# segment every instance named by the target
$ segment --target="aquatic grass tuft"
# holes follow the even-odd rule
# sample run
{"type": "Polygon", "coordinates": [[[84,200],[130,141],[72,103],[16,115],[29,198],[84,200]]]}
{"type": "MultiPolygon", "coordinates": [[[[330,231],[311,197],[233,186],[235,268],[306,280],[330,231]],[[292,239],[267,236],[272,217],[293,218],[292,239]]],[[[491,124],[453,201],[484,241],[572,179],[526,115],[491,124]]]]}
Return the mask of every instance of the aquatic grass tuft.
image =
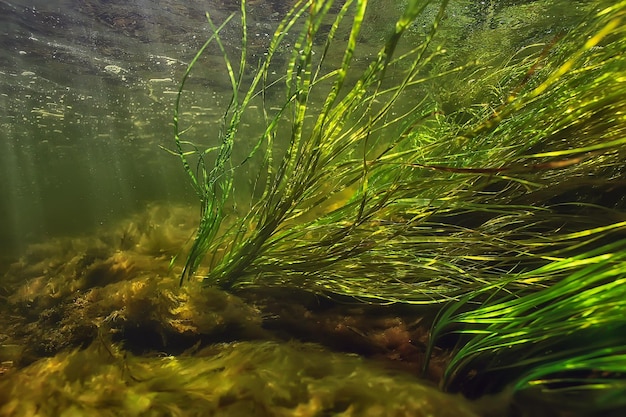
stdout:
{"type": "MultiPolygon", "coordinates": [[[[215,248],[225,245],[228,249],[222,259],[212,259],[210,277],[224,287],[231,287],[239,276],[270,248],[286,238],[280,229],[283,224],[292,224],[351,187],[363,194],[354,200],[361,203],[347,205],[351,212],[353,228],[364,220],[368,213],[382,208],[386,193],[367,195],[367,179],[372,161],[368,161],[369,136],[388,122],[384,119],[402,91],[415,79],[419,63],[428,61],[425,53],[430,37],[412,51],[413,64],[400,86],[381,91],[382,80],[401,36],[426,3],[412,2],[398,22],[392,37],[356,82],[346,85],[346,79],[367,5],[366,1],[346,2],[335,16],[320,58],[314,63],[314,42],[333,2],[297,2],[276,30],[265,59],[247,90],[240,101],[241,73],[235,75],[227,53],[222,49],[233,88],[233,98],[225,114],[233,116],[225,122],[220,145],[202,150],[190,142],[182,140],[178,122],[180,100],[176,103],[175,124],[177,151],[200,197],[202,220],[182,277],[192,276],[206,253],[215,253],[215,248]],[[238,167],[226,169],[242,114],[252,98],[264,91],[257,91],[261,80],[266,81],[272,58],[286,31],[293,28],[298,19],[305,20],[286,71],[286,102],[278,112],[268,118],[269,122],[249,157],[264,148],[266,154],[259,178],[267,180],[258,183],[263,187],[258,201],[253,202],[250,212],[220,236],[216,236],[224,219],[223,210],[231,191],[234,172],[238,167]],[[326,52],[336,41],[333,35],[345,19],[350,8],[354,8],[349,27],[349,34],[342,60],[337,68],[325,70],[326,52]],[[288,116],[291,136],[279,163],[273,164],[273,142],[284,116],[288,116]],[[311,90],[332,81],[321,109],[309,99],[311,90]],[[220,152],[212,169],[206,167],[204,156],[210,152],[220,152]],[[386,97],[386,104],[376,110],[372,104],[378,97],[386,97]],[[315,120],[309,131],[305,129],[305,120],[312,112],[315,120]],[[198,168],[193,170],[188,159],[191,154],[198,158],[198,168]],[[362,111],[370,117],[360,116],[355,122],[351,115],[362,111]],[[192,151],[184,150],[184,146],[191,146],[192,151]]],[[[240,71],[245,68],[246,33],[245,2],[242,3],[243,44],[240,71]]],[[[179,91],[179,100],[184,90],[184,82],[203,51],[204,46],[191,63],[179,91]]],[[[214,33],[212,39],[221,45],[219,29],[211,22],[214,33]]],[[[307,233],[297,225],[288,235],[307,233]]],[[[316,222],[311,222],[311,229],[317,229],[316,222]]],[[[410,55],[406,55],[397,60],[408,60],[410,55]]],[[[335,239],[346,233],[340,232],[335,239]]]]}
{"type": "Polygon", "coordinates": [[[587,252],[558,260],[528,272],[503,278],[503,282],[552,278],[556,283],[540,291],[522,295],[505,291],[486,289],[467,296],[460,302],[448,306],[440,315],[433,329],[433,340],[455,333],[461,336],[460,345],[446,368],[442,383],[443,389],[455,391],[460,390],[474,396],[501,391],[506,386],[512,386],[514,394],[519,396],[538,391],[543,402],[550,402],[574,410],[605,411],[625,406],[626,346],[626,240],[620,240],[587,252]],[[483,299],[484,291],[491,294],[483,299]]]}
{"type": "Polygon", "coordinates": [[[612,4],[588,17],[569,33],[548,37],[544,45],[521,59],[504,59],[494,86],[500,92],[490,103],[443,112],[431,86],[444,88],[449,78],[456,89],[463,74],[473,74],[480,64],[473,61],[432,73],[433,64],[447,53],[434,42],[449,2],[410,2],[379,52],[354,64],[359,50],[359,35],[367,15],[368,1],[354,0],[337,5],[332,1],[298,1],[276,28],[265,58],[247,77],[247,21],[245,1],[241,5],[242,46],[237,69],[220,39],[223,26],[207,19],[214,34],[191,62],[180,86],[174,122],[176,150],[201,200],[201,222],[181,276],[181,283],[206,266],[205,283],[231,290],[248,287],[291,286],[326,295],[343,294],[366,302],[432,304],[462,300],[465,295],[504,288],[511,293],[541,291],[559,280],[550,275],[529,279],[523,274],[577,252],[584,253],[624,232],[622,210],[602,199],[597,190],[623,189],[620,176],[623,157],[626,85],[622,76],[625,2],[612,4]],[[224,113],[223,128],[217,137],[191,141],[179,122],[180,108],[186,81],[210,41],[218,43],[231,81],[232,99],[224,113]],[[254,137],[240,136],[242,119],[253,103],[261,103],[265,125],[254,137]],[[427,35],[405,39],[413,22],[429,3],[439,7],[427,35]],[[252,189],[245,205],[233,197],[234,186],[252,178],[252,189]],[[286,64],[276,62],[277,51],[284,51],[287,33],[293,46],[286,64]],[[283,101],[270,104],[270,94],[283,93],[283,101]]]}

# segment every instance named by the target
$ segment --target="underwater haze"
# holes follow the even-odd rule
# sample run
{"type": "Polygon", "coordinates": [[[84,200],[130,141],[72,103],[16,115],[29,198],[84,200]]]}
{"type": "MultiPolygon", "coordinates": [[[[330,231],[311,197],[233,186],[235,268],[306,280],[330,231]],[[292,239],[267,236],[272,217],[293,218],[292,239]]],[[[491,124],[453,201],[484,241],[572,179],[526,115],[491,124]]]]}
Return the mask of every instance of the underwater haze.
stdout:
{"type": "MultiPolygon", "coordinates": [[[[132,214],[149,201],[189,202],[190,191],[177,160],[160,149],[172,140],[171,120],[175,95],[180,78],[189,61],[207,36],[205,11],[224,17],[229,11],[219,2],[127,2],[78,0],[74,1],[1,1],[0,6],[1,47],[0,52],[1,147],[0,158],[0,240],[4,254],[17,255],[28,244],[53,236],[89,232],[132,214]]],[[[220,116],[224,91],[219,86],[207,81],[201,91],[209,97],[203,112],[204,122],[209,124],[220,116]]]]}

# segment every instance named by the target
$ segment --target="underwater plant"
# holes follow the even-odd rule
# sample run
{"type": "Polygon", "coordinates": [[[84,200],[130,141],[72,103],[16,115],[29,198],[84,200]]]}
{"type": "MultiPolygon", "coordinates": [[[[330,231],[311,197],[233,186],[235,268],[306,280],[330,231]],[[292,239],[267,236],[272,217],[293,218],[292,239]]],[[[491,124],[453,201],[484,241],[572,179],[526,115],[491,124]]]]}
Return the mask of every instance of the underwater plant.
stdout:
{"type": "MultiPolygon", "coordinates": [[[[205,283],[231,289],[255,286],[292,286],[326,294],[340,294],[372,301],[428,304],[446,301],[500,281],[502,274],[551,261],[562,250],[602,236],[604,230],[623,229],[622,222],[611,226],[610,216],[587,215],[601,209],[559,196],[599,184],[621,186],[617,181],[623,141],[624,82],[615,75],[624,62],[614,50],[622,47],[619,35],[623,3],[609,7],[588,23],[501,65],[497,101],[481,104],[482,110],[461,108],[445,114],[428,90],[433,83],[477,72],[481,65],[477,61],[435,72],[429,71],[444,51],[433,42],[449,2],[435,2],[439,9],[426,35],[401,42],[418,17],[431,2],[409,1],[386,43],[364,64],[354,62],[368,1],[330,1],[298,1],[276,28],[264,58],[248,77],[246,2],[241,2],[242,47],[237,68],[224,45],[219,33],[234,15],[218,26],[207,16],[213,34],[190,63],[179,88],[174,121],[176,150],[201,202],[201,220],[180,281],[193,277],[207,257],[205,283]],[[210,42],[220,45],[233,93],[223,117],[223,128],[215,138],[188,140],[189,130],[182,129],[181,107],[187,79],[210,42]],[[243,117],[259,104],[263,110],[264,128],[253,137],[239,137],[243,117]],[[297,32],[288,64],[274,63],[276,55],[289,33],[297,32]],[[280,107],[270,103],[266,96],[277,89],[285,95],[280,107]],[[252,182],[247,199],[240,198],[243,182],[252,182]]],[[[534,288],[547,283],[510,281],[511,288],[534,288]]]]}
{"type": "Polygon", "coordinates": [[[433,329],[433,337],[437,339],[448,333],[457,332],[462,335],[461,341],[444,373],[442,385],[445,390],[461,390],[468,395],[475,396],[499,392],[508,385],[517,401],[531,402],[583,415],[598,413],[605,415],[626,408],[626,287],[626,240],[622,239],[576,256],[566,257],[525,273],[503,278],[503,280],[531,279],[553,277],[557,283],[540,291],[524,295],[498,292],[464,312],[468,304],[482,295],[482,291],[478,291],[444,309],[433,329]]]}
{"type": "Polygon", "coordinates": [[[527,230],[526,245],[530,248],[544,247],[537,254],[549,262],[521,264],[519,268],[501,274],[500,281],[473,291],[444,307],[433,324],[431,346],[458,334],[456,346],[441,383],[446,391],[460,391],[475,398],[508,390],[517,404],[527,412],[533,403],[537,408],[533,415],[568,412],[574,415],[621,415],[626,407],[624,358],[626,342],[625,295],[624,184],[623,180],[626,89],[624,70],[626,2],[598,2],[598,8],[579,26],[550,46],[551,57],[541,64],[544,75],[506,101],[499,112],[478,126],[478,130],[487,129],[499,136],[524,132],[531,158],[561,158],[561,162],[549,162],[552,169],[546,170],[542,159],[533,179],[543,180],[512,201],[546,209],[533,217],[538,221],[516,219],[518,230],[527,230]],[[529,283],[525,290],[510,291],[511,283],[529,283]]]}
{"type": "Polygon", "coordinates": [[[180,158],[201,203],[201,220],[181,277],[181,284],[201,271],[205,283],[231,291],[254,287],[291,287],[329,296],[339,295],[369,303],[398,303],[433,306],[441,309],[433,324],[431,347],[453,336],[453,355],[442,380],[442,388],[477,397],[511,388],[516,400],[538,392],[541,404],[570,402],[572,410],[583,415],[624,409],[625,308],[624,277],[626,183],[623,178],[626,137],[626,2],[596,1],[578,25],[522,49],[517,55],[489,63],[489,82],[479,104],[450,108],[450,97],[458,97],[485,68],[479,58],[455,65],[435,38],[445,22],[449,1],[409,1],[384,44],[373,54],[359,55],[360,32],[367,17],[368,0],[342,1],[297,1],[277,27],[265,55],[249,75],[246,2],[241,2],[242,49],[236,67],[219,34],[234,15],[219,26],[207,15],[213,35],[190,63],[179,88],[174,121],[176,148],[172,152],[180,158]],[[192,139],[180,116],[186,82],[211,41],[220,47],[233,91],[218,137],[192,139]],[[254,137],[240,135],[246,113],[261,107],[264,126],[254,137]],[[434,7],[436,11],[426,33],[414,33],[416,19],[434,7]],[[286,65],[275,58],[293,41],[286,65]],[[234,194],[248,181],[250,185],[246,198],[234,194]],[[441,106],[436,89],[445,89],[446,106],[441,106]],[[283,93],[278,107],[272,100],[283,93]]]}

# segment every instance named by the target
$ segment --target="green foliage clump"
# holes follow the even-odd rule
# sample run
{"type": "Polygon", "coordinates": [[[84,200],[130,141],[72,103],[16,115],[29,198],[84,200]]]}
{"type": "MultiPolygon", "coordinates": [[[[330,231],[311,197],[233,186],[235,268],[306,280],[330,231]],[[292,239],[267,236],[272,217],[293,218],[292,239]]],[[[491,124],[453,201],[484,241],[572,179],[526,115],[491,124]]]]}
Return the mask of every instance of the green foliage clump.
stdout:
{"type": "MultiPolygon", "coordinates": [[[[623,66],[622,3],[604,9],[567,34],[547,39],[544,45],[498,69],[497,100],[445,114],[425,88],[478,67],[474,62],[433,73],[432,65],[445,53],[431,44],[446,13],[447,1],[439,2],[439,10],[426,37],[409,47],[400,40],[429,2],[409,2],[388,40],[361,73],[351,68],[368,2],[361,0],[337,6],[332,2],[299,1],[277,28],[265,58],[249,82],[244,82],[247,34],[245,1],[241,8],[242,44],[238,72],[222,46],[234,94],[224,116],[224,128],[215,139],[198,141],[182,140],[189,132],[180,130],[179,109],[175,116],[176,150],[201,200],[201,222],[181,279],[192,277],[207,257],[206,283],[232,289],[254,286],[293,286],[324,294],[341,294],[371,301],[428,304],[447,301],[500,281],[502,274],[531,268],[554,259],[566,248],[578,247],[624,227],[599,213],[613,210],[600,201],[583,201],[588,197],[570,198],[585,185],[607,187],[618,178],[623,145],[624,83],[619,74],[623,66]],[[274,54],[288,31],[300,30],[283,77],[272,79],[274,54]],[[265,125],[255,138],[239,137],[241,119],[259,99],[263,105],[265,125]],[[269,90],[282,87],[285,98],[281,106],[272,106],[264,100],[269,90]],[[232,195],[243,179],[254,185],[247,201],[232,195]],[[344,51],[337,63],[328,58],[337,49],[344,51]],[[349,30],[346,39],[334,37],[345,25],[349,30]]],[[[511,281],[511,289],[533,289],[549,282],[511,281]]],[[[182,102],[186,80],[202,53],[202,49],[189,67],[179,91],[177,110],[182,102]]],[[[215,35],[209,40],[221,44],[220,29],[208,18],[215,35]]]]}
{"type": "Polygon", "coordinates": [[[447,390],[461,390],[474,396],[501,391],[504,386],[511,385],[514,394],[523,402],[538,397],[553,408],[579,413],[607,413],[626,408],[626,346],[624,342],[626,331],[626,241],[622,240],[579,255],[558,260],[530,272],[503,278],[502,287],[507,280],[534,279],[552,276],[557,283],[540,291],[522,296],[498,291],[485,301],[476,303],[483,291],[479,291],[444,309],[432,332],[435,339],[452,332],[462,335],[462,341],[447,367],[441,384],[447,390]]]}

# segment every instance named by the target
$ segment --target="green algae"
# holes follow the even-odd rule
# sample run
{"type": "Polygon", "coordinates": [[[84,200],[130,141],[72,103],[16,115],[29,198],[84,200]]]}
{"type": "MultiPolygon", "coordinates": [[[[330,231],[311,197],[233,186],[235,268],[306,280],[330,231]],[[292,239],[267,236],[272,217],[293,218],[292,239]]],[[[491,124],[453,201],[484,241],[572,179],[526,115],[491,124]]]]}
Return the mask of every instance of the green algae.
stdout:
{"type": "Polygon", "coordinates": [[[425,416],[475,416],[468,403],[460,397],[442,393],[435,388],[408,376],[384,370],[355,356],[328,352],[315,345],[297,343],[245,342],[213,346],[193,354],[159,357],[136,357],[120,352],[116,346],[97,341],[87,349],[67,352],[50,359],[44,359],[0,381],[0,415],[7,416],[181,416],[327,416],[366,416],[370,417],[400,415],[425,416]]]}

